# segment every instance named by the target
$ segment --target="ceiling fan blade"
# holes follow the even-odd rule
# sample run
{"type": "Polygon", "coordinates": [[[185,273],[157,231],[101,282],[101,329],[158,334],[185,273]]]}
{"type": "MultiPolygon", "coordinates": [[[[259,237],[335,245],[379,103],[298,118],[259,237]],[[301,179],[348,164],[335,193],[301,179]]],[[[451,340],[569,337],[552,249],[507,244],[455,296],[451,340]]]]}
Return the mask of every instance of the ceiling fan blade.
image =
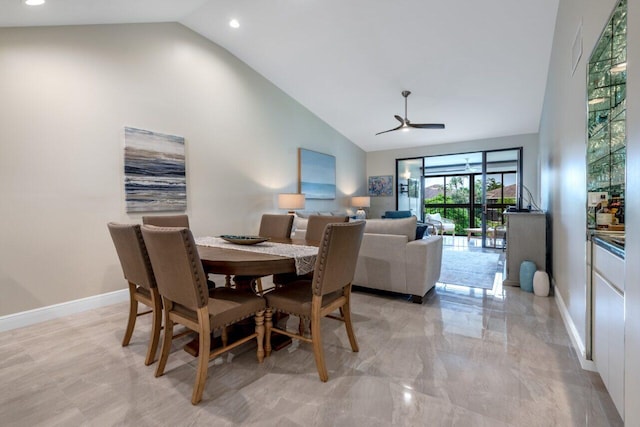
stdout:
{"type": "Polygon", "coordinates": [[[402,128],[404,125],[404,121],[401,125],[395,128],[380,132],[375,134],[375,135],[379,135],[385,133],[398,130],[402,128]]]}
{"type": "Polygon", "coordinates": [[[409,128],[407,127],[422,129],[444,129],[445,125],[440,123],[420,124],[412,124],[407,118],[407,97],[412,93],[406,90],[402,92],[405,102],[405,119],[398,115],[394,115],[395,119],[402,123],[397,127],[392,129],[377,133],[374,135],[379,135],[385,133],[398,130],[402,128],[409,128]]]}
{"type": "Polygon", "coordinates": [[[406,123],[409,127],[425,129],[444,129],[446,125],[439,123],[419,124],[406,123]]]}

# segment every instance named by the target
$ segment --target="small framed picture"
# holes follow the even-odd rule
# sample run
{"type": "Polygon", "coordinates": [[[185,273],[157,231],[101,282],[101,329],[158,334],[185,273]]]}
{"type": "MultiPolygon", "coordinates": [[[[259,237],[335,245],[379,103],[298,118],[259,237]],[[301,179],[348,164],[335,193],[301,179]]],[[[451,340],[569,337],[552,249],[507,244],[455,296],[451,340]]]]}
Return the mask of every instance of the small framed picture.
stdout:
{"type": "Polygon", "coordinates": [[[371,196],[378,197],[393,196],[393,175],[386,175],[382,176],[370,176],[368,179],[368,195],[371,196]]]}

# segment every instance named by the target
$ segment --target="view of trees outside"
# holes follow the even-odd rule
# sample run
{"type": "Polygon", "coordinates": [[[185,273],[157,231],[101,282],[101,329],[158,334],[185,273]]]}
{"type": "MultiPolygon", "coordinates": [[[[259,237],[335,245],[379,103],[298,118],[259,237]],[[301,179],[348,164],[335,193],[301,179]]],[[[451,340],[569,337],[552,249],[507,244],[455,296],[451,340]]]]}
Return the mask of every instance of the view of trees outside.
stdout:
{"type": "MultiPolygon", "coordinates": [[[[432,213],[440,213],[442,217],[448,218],[455,222],[456,226],[455,230],[456,234],[464,234],[464,229],[471,227],[481,227],[482,215],[482,181],[480,173],[466,175],[425,177],[425,214],[432,213]],[[472,204],[470,198],[471,190],[474,194],[472,204]],[[469,183],[473,179],[473,186],[469,183]],[[473,217],[469,218],[472,212],[473,217]]],[[[496,173],[487,175],[487,226],[491,228],[503,224],[502,213],[507,206],[516,204],[516,173],[496,173]]]]}

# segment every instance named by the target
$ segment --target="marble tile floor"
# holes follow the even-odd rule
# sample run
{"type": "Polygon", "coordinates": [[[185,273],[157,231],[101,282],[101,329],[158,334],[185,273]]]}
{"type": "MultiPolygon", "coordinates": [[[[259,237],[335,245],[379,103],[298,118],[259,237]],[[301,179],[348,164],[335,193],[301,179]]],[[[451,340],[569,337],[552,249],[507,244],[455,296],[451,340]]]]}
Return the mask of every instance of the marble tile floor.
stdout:
{"type": "MultiPolygon", "coordinates": [[[[192,407],[190,398],[195,375],[195,360],[180,348],[190,338],[176,340],[164,377],[154,378],[155,365],[143,366],[149,330],[149,316],[140,317],[129,348],[120,345],[126,321],[127,304],[119,304],[0,334],[0,424],[4,426],[309,426],[617,426],[623,425],[598,375],[581,369],[553,298],[541,298],[514,288],[488,290],[439,285],[427,295],[424,305],[411,304],[400,297],[358,292],[353,295],[353,314],[361,352],[352,353],[342,323],[331,319],[323,320],[323,337],[329,374],[327,384],[319,381],[310,344],[295,342],[258,365],[254,348],[249,343],[211,362],[203,402],[192,407]]],[[[294,329],[298,324],[291,318],[289,325],[294,329]]]]}

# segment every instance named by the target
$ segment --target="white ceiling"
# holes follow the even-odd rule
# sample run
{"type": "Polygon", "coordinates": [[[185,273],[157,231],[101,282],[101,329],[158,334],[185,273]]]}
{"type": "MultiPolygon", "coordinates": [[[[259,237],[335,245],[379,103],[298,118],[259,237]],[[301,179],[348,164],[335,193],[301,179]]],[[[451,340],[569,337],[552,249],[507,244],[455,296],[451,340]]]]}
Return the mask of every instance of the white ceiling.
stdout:
{"type": "Polygon", "coordinates": [[[19,0],[0,0],[0,27],[19,26],[177,21],[224,47],[366,151],[411,147],[538,132],[539,124],[559,0],[485,0],[481,1],[389,0],[50,0],[42,7],[27,7],[19,0]],[[395,115],[405,116],[401,90],[413,91],[408,100],[408,118],[414,123],[446,123],[446,130],[414,130],[374,136],[378,132],[396,127],[395,115]],[[227,23],[232,18],[238,19],[242,27],[234,30],[227,23]]]}

